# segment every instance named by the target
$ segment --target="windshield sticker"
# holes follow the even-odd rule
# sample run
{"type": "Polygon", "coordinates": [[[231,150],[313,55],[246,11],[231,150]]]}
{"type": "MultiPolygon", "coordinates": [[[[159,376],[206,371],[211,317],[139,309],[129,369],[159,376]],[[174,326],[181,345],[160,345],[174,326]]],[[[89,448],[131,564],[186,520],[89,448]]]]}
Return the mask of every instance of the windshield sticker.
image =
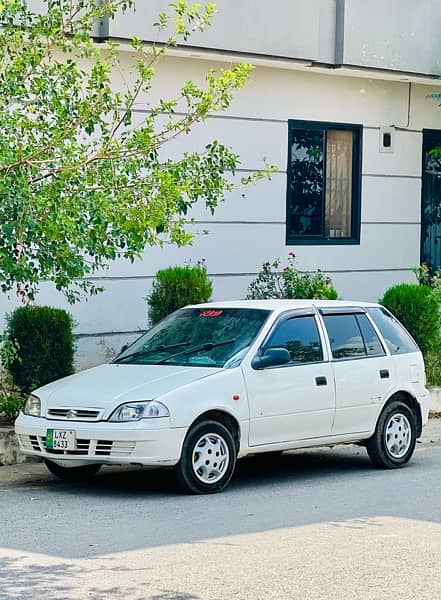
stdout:
{"type": "Polygon", "coordinates": [[[216,310],[213,309],[209,310],[205,310],[200,313],[200,317],[207,318],[219,317],[219,316],[223,314],[223,310],[216,310]]]}

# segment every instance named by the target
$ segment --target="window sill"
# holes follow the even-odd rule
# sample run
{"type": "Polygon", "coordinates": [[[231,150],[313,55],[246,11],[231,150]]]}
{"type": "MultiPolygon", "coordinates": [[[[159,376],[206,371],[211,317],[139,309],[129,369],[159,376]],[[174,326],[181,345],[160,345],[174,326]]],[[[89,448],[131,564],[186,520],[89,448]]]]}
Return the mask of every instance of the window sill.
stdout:
{"type": "Polygon", "coordinates": [[[360,238],[325,238],[313,237],[309,238],[305,237],[298,237],[296,238],[290,238],[285,241],[287,246],[294,245],[292,246],[307,245],[321,246],[336,245],[360,245],[360,238]]]}

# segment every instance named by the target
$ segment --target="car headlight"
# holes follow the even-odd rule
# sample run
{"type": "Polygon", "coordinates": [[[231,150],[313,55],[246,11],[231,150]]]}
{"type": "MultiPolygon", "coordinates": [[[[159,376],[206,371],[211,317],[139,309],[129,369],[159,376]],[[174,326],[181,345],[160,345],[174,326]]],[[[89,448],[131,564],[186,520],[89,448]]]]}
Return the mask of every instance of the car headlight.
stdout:
{"type": "Polygon", "coordinates": [[[108,420],[112,422],[122,422],[137,421],[143,419],[166,417],[170,416],[169,411],[165,405],[157,401],[149,401],[147,402],[134,402],[126,403],[118,407],[112,414],[108,420]]]}
{"type": "Polygon", "coordinates": [[[39,417],[41,416],[41,403],[40,398],[32,394],[28,396],[23,409],[23,413],[30,416],[39,417]]]}

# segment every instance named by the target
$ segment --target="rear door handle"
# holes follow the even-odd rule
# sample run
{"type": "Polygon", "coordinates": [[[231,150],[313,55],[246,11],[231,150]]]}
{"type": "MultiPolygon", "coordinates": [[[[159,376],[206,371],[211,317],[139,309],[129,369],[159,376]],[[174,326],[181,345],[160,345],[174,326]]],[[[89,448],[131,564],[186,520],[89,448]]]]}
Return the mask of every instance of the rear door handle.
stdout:
{"type": "Polygon", "coordinates": [[[324,376],[318,376],[320,377],[316,377],[315,381],[317,386],[326,386],[327,384],[327,378],[324,376]]]}
{"type": "Polygon", "coordinates": [[[380,373],[380,377],[381,379],[385,379],[390,377],[389,370],[387,369],[381,369],[379,373],[380,373]]]}

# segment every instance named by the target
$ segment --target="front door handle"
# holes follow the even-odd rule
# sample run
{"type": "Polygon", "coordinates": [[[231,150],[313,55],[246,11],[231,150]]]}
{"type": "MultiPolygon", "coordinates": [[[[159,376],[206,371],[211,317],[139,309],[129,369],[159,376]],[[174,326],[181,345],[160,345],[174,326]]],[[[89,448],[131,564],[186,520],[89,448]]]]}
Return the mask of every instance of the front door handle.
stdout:
{"type": "Polygon", "coordinates": [[[320,377],[316,377],[315,381],[317,386],[326,386],[327,384],[327,378],[324,376],[318,376],[320,377]]]}
{"type": "Polygon", "coordinates": [[[386,379],[390,377],[389,370],[387,369],[381,369],[379,373],[380,373],[380,378],[382,379],[386,379]]]}

